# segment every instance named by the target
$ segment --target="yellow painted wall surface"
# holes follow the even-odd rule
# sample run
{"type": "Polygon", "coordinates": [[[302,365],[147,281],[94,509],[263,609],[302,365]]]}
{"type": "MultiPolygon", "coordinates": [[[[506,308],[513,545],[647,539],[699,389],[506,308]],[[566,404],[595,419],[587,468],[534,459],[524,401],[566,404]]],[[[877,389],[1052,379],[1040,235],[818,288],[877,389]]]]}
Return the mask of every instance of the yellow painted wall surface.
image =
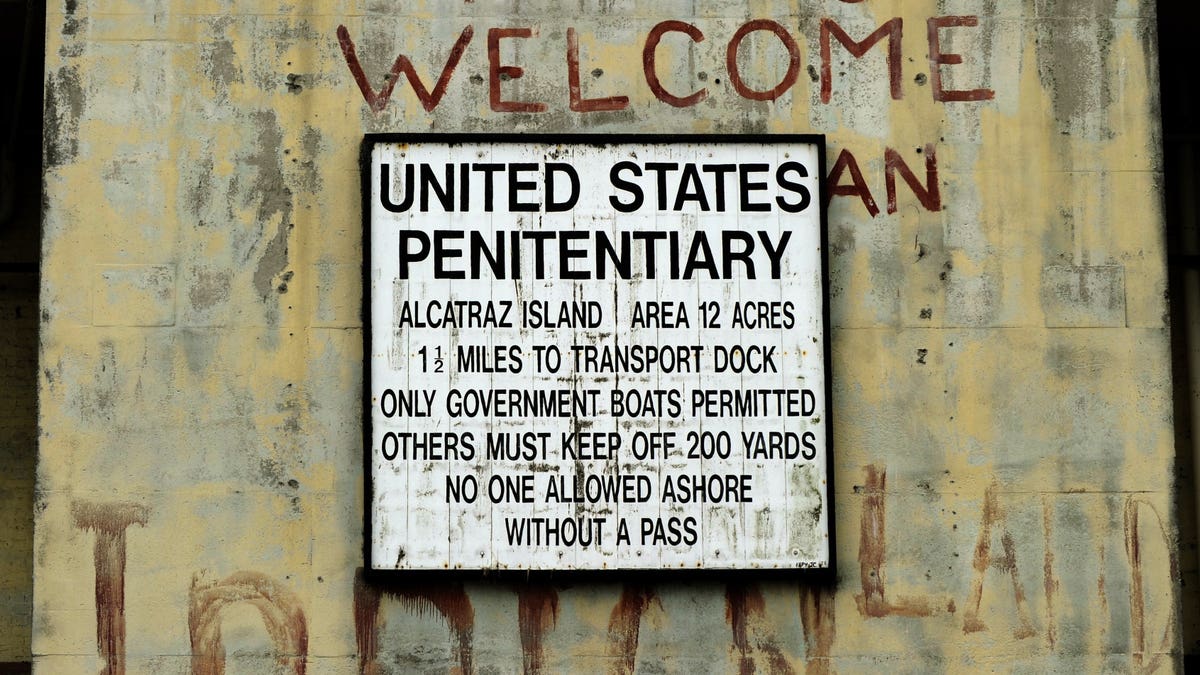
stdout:
{"type": "Polygon", "coordinates": [[[1178,621],[1171,471],[1173,456],[1153,3],[1122,0],[779,2],[488,2],[63,0],[47,16],[45,196],[33,653],[38,672],[221,672],[361,672],[462,671],[833,672],[1004,670],[1171,671],[1176,665],[1178,621]],[[830,146],[830,237],[837,584],[827,587],[754,579],[682,584],[670,577],[590,583],[399,580],[383,586],[361,581],[362,522],[359,142],[365,132],[826,133],[830,146]],[[408,55],[432,96],[439,73],[468,26],[472,31],[439,100],[427,111],[405,74],[388,99],[380,93],[399,54],[408,55]],[[726,64],[729,39],[752,18],[775,21],[795,44],[799,64],[792,71],[785,43],[765,29],[753,32],[734,55],[742,84],[758,92],[789,83],[772,101],[741,96],[726,64]],[[696,105],[672,107],[648,85],[642,53],[651,30],[668,19],[692,24],[704,40],[669,31],[655,53],[661,86],[678,97],[704,89],[696,105]],[[582,97],[628,96],[622,111],[571,111],[566,30],[578,31],[582,97]],[[534,36],[502,41],[497,62],[524,67],[523,77],[491,82],[487,42],[490,28],[532,27],[534,36]],[[883,26],[896,42],[892,90],[886,37],[856,58],[837,34],[858,43],[883,26]],[[502,100],[545,102],[542,113],[496,112],[488,97],[494,86],[502,100]]]}

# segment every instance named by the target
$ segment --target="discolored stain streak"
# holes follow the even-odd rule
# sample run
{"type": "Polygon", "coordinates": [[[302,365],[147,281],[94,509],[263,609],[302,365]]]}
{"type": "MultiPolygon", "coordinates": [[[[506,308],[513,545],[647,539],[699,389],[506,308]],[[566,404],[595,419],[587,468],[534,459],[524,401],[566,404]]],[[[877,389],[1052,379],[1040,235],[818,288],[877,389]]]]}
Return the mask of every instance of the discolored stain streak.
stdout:
{"type": "Polygon", "coordinates": [[[794,670],[782,651],[773,635],[763,635],[762,630],[767,622],[765,611],[765,601],[760,586],[731,583],[726,586],[725,596],[726,606],[726,618],[731,628],[734,647],[738,653],[738,672],[747,675],[757,672],[754,656],[756,652],[761,652],[765,655],[769,671],[773,675],[793,673],[794,670]],[[752,644],[750,637],[753,632],[755,638],[752,644]]]}
{"type": "Polygon", "coordinates": [[[267,244],[254,273],[254,286],[262,298],[267,298],[275,287],[274,278],[286,268],[288,261],[288,251],[287,238],[289,227],[283,223],[279,223],[275,234],[267,244]]]}
{"type": "Polygon", "coordinates": [[[184,206],[189,214],[197,221],[197,225],[202,226],[206,225],[202,217],[214,194],[214,159],[211,152],[204,152],[201,157],[190,164],[194,166],[194,170],[188,170],[181,178],[184,194],[182,200],[184,206]]]}
{"type": "Polygon", "coordinates": [[[84,420],[105,423],[113,422],[121,392],[117,366],[116,349],[113,340],[102,340],[99,346],[99,361],[93,375],[91,386],[76,387],[71,398],[71,405],[84,420]]]}
{"type": "Polygon", "coordinates": [[[285,435],[300,435],[303,430],[303,421],[308,412],[319,407],[316,401],[302,387],[296,387],[289,383],[280,391],[280,398],[276,406],[276,411],[282,415],[282,420],[277,428],[285,435]]]}
{"type": "Polygon", "coordinates": [[[87,22],[87,18],[80,18],[77,14],[78,4],[77,0],[64,0],[64,19],[61,34],[67,38],[77,35],[87,22]]]}
{"type": "MultiPolygon", "coordinates": [[[[1148,58],[1143,59],[1143,75],[1148,83],[1152,83],[1156,86],[1160,86],[1159,74],[1160,48],[1160,39],[1158,27],[1155,22],[1149,21],[1140,24],[1136,29],[1142,47],[1142,51],[1148,58]]],[[[1161,147],[1155,144],[1150,147],[1156,159],[1161,160],[1161,147]]],[[[1156,99],[1155,105],[1160,104],[1156,99]]],[[[1156,161],[1155,166],[1159,165],[1156,161]]]]}
{"type": "Polygon", "coordinates": [[[829,246],[831,256],[836,257],[841,256],[854,251],[856,247],[855,233],[851,228],[843,226],[836,226],[830,225],[829,246]]]}
{"type": "Polygon", "coordinates": [[[258,477],[260,482],[265,485],[270,486],[278,485],[282,484],[285,476],[285,468],[282,462],[275,458],[263,458],[259,460],[258,469],[258,477]]]}
{"type": "Polygon", "coordinates": [[[231,275],[229,271],[223,270],[197,269],[194,273],[194,281],[188,291],[188,298],[193,308],[197,310],[209,309],[228,298],[231,285],[231,275]]]}
{"type": "Polygon", "coordinates": [[[72,502],[71,513],[76,527],[96,534],[94,549],[96,617],[98,650],[105,663],[102,675],[117,675],[125,672],[125,601],[126,531],[133,523],[144,527],[148,521],[148,509],[143,505],[131,502],[100,503],[87,501],[72,502]]]}
{"type": "Polygon", "coordinates": [[[1040,22],[1036,42],[1039,78],[1051,99],[1055,120],[1060,128],[1078,125],[1094,115],[1104,113],[1112,101],[1111,87],[1106,74],[1111,72],[1106,63],[1109,48],[1116,36],[1112,17],[1116,15],[1117,0],[1092,0],[1083,3],[1064,0],[1045,0],[1044,20],[1040,22]]]}
{"type": "Polygon", "coordinates": [[[545,655],[543,641],[545,634],[556,626],[559,612],[558,590],[548,586],[532,584],[524,584],[517,588],[518,602],[518,622],[525,673],[532,675],[545,672],[545,655]]]}
{"type": "Polygon", "coordinates": [[[1049,345],[1044,357],[1043,362],[1047,370],[1056,377],[1077,382],[1094,379],[1101,375],[1115,359],[1110,353],[1105,350],[1082,346],[1060,343],[1049,345]]]}
{"type": "Polygon", "coordinates": [[[256,220],[264,233],[274,223],[275,233],[262,248],[262,252],[253,275],[253,284],[261,297],[266,298],[273,293],[275,277],[284,271],[288,263],[288,237],[291,227],[291,218],[293,210],[293,192],[286,183],[282,167],[281,155],[283,147],[283,136],[274,111],[267,110],[253,113],[252,120],[259,142],[255,153],[244,159],[254,173],[248,193],[252,200],[257,199],[258,205],[256,220]]]}
{"type": "Polygon", "coordinates": [[[474,674],[473,653],[474,608],[461,583],[433,585],[416,581],[375,582],[366,580],[363,569],[359,568],[355,576],[353,597],[355,632],[360,671],[364,675],[376,675],[383,672],[378,662],[379,636],[384,623],[380,612],[382,597],[387,596],[398,600],[405,609],[422,617],[432,612],[440,615],[450,629],[454,642],[453,650],[461,674],[466,675],[474,674]]]}
{"type": "Polygon", "coordinates": [[[64,165],[74,160],[78,152],[78,128],[84,105],[85,98],[78,68],[65,66],[47,74],[45,88],[43,147],[43,158],[47,168],[64,165]]]}
{"type": "Polygon", "coordinates": [[[835,614],[834,606],[835,594],[834,589],[802,586],[799,589],[800,615],[806,652],[805,673],[813,675],[826,675],[834,671],[829,660],[836,633],[835,614]]]}
{"type": "Polygon", "coordinates": [[[259,611],[267,631],[276,649],[278,666],[299,675],[305,675],[307,664],[308,638],[306,618],[298,597],[280,583],[264,574],[252,571],[239,571],[220,581],[205,581],[198,575],[194,577],[189,594],[188,626],[191,646],[193,675],[223,675],[225,668],[225,653],[221,632],[221,614],[230,605],[247,602],[259,611]]]}
{"type": "Polygon", "coordinates": [[[324,187],[317,159],[325,148],[324,140],[320,129],[306,124],[301,135],[301,152],[302,160],[293,158],[293,162],[299,165],[299,171],[298,180],[300,189],[313,194],[319,194],[323,191],[324,187]]]}
{"type": "Polygon", "coordinates": [[[613,660],[610,672],[614,675],[632,675],[635,671],[641,621],[651,603],[659,603],[661,609],[661,601],[652,587],[639,585],[625,585],[622,589],[621,596],[610,614],[608,626],[608,654],[613,660]]]}
{"type": "Polygon", "coordinates": [[[183,350],[188,367],[193,373],[199,373],[209,370],[217,351],[217,345],[218,339],[214,333],[204,329],[184,328],[179,331],[178,342],[179,346],[183,350]]]}
{"type": "Polygon", "coordinates": [[[243,75],[238,63],[236,49],[232,40],[224,38],[204,42],[200,46],[200,57],[201,69],[212,84],[217,102],[226,101],[228,97],[231,85],[243,82],[243,75]]]}
{"type": "Polygon", "coordinates": [[[75,36],[86,22],[86,20],[82,20],[70,14],[64,16],[63,26],[61,32],[64,37],[70,37],[75,36]]]}

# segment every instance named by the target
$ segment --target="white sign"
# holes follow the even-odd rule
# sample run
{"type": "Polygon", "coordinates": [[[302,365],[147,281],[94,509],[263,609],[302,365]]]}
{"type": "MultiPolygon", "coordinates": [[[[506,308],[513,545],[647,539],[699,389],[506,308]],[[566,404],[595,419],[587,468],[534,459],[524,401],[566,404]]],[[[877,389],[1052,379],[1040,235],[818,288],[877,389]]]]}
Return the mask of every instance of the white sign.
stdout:
{"type": "Polygon", "coordinates": [[[823,207],[823,137],[515,136],[369,136],[364,143],[366,303],[367,553],[370,569],[516,569],[525,570],[827,568],[830,564],[828,360],[823,207]]]}

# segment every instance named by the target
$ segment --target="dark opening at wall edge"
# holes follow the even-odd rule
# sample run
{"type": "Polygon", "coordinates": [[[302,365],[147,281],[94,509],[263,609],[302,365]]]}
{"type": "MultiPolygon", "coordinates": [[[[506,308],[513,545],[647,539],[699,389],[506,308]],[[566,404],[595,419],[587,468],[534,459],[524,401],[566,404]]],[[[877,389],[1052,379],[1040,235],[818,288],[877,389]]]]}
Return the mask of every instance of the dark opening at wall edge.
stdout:
{"type": "Polygon", "coordinates": [[[1197,226],[1197,204],[1200,187],[1200,109],[1194,89],[1194,37],[1191,30],[1200,14],[1192,4],[1160,2],[1157,7],[1163,153],[1161,167],[1167,247],[1176,458],[1175,467],[1175,509],[1177,517],[1180,569],[1181,645],[1187,672],[1200,668],[1200,561],[1197,554],[1198,529],[1197,508],[1197,466],[1200,462],[1200,445],[1196,436],[1200,374],[1200,230],[1197,226]]]}
{"type": "Polygon", "coordinates": [[[39,304],[39,271],[42,205],[42,166],[43,86],[46,5],[44,0],[0,0],[0,57],[10,68],[0,109],[0,517],[0,567],[6,577],[0,591],[0,675],[30,672],[32,659],[33,531],[37,450],[37,395],[39,304]]]}

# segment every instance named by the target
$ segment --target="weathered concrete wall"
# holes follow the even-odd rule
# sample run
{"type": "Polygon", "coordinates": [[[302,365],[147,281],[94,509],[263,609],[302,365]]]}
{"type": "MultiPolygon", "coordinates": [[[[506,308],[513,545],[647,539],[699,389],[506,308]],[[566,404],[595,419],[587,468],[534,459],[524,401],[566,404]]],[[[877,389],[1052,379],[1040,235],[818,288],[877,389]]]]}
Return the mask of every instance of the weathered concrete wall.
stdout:
{"type": "Polygon", "coordinates": [[[1171,471],[1173,459],[1152,3],[1127,1],[723,2],[478,3],[127,1],[62,2],[47,17],[45,230],[34,627],[34,656],[39,672],[220,672],[221,661],[240,671],[329,672],[640,670],[648,672],[939,670],[1169,671],[1178,640],[1171,471]],[[828,133],[838,582],[832,589],[740,578],[738,583],[572,584],[461,582],[368,585],[356,577],[362,551],[359,142],[364,131],[828,133]],[[567,29],[578,31],[582,98],[628,96],[616,111],[573,111],[567,59],[567,29]],[[488,30],[529,26],[537,35],[501,41],[494,63],[523,66],[521,79],[489,76],[488,30]],[[702,36],[665,32],[647,78],[646,37],[666,19],[690,23],[702,36]],[[752,18],[777,22],[789,43],[765,30],[751,33],[729,67],[727,43],[752,18]],[[544,102],[544,112],[503,112],[505,101],[544,102]],[[417,93],[398,55],[409,57],[423,83],[417,93]],[[882,26],[879,43],[848,50],[882,26]]]}

